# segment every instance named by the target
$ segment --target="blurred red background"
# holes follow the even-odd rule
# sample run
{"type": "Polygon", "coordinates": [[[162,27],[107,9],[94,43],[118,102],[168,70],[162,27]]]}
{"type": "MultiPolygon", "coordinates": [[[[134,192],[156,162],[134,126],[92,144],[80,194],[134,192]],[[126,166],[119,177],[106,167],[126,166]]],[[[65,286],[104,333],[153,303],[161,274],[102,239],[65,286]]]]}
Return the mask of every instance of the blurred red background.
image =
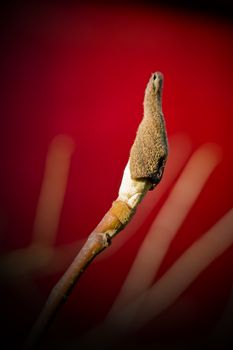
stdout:
{"type": "MultiPolygon", "coordinates": [[[[67,186],[55,243],[58,247],[87,237],[116,198],[123,170],[143,112],[142,104],[145,86],[152,72],[159,70],[164,74],[163,108],[169,139],[175,135],[183,133],[190,139],[193,151],[205,142],[214,142],[222,148],[223,160],[211,177],[173,242],[160,270],[160,274],[164,273],[180,254],[227,212],[233,205],[232,187],[233,169],[232,141],[233,121],[232,88],[233,74],[232,21],[202,13],[149,5],[77,5],[58,2],[53,4],[32,5],[9,11],[2,21],[1,106],[1,191],[0,202],[1,232],[1,251],[4,255],[31,243],[33,226],[44,171],[46,156],[51,142],[57,135],[66,134],[74,141],[75,148],[71,161],[67,186]]],[[[95,262],[84,275],[60,315],[53,331],[62,330],[63,338],[81,334],[103,319],[114,300],[151,223],[167,195],[166,193],[144,223],[124,246],[107,259],[95,262]]],[[[185,293],[196,302],[198,311],[191,325],[185,323],[175,330],[182,337],[187,330],[192,335],[212,327],[224,308],[232,285],[232,247],[205,270],[185,293]]],[[[54,284],[63,272],[47,275],[32,276],[37,295],[31,290],[25,300],[14,283],[3,283],[1,305],[5,334],[20,342],[25,337],[54,284]]],[[[172,333],[171,327],[164,327],[164,336],[172,333]]]]}

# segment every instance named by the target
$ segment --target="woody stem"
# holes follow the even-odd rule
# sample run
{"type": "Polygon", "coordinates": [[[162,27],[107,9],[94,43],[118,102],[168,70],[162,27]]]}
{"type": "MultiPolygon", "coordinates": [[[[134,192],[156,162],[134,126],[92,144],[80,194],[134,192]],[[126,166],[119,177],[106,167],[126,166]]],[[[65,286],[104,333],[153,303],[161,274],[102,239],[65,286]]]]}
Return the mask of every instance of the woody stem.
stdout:
{"type": "Polygon", "coordinates": [[[72,263],[62,277],[55,286],[51,292],[49,297],[42,311],[37,320],[25,345],[25,349],[32,349],[39,345],[41,339],[58,312],[67,299],[83,272],[99,253],[108,247],[111,243],[112,238],[120,231],[123,229],[133,216],[136,208],[131,208],[124,202],[120,200],[116,200],[92,233],[91,233],[86,242],[72,263]]]}

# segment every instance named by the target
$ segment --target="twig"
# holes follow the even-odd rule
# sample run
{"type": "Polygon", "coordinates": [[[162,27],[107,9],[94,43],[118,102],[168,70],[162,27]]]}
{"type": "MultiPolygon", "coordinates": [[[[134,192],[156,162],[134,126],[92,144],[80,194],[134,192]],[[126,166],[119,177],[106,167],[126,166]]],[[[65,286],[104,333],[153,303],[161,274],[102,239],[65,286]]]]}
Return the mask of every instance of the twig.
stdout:
{"type": "Polygon", "coordinates": [[[145,91],[144,104],[144,117],[138,129],[135,141],[131,149],[129,161],[125,169],[117,200],[113,202],[112,206],[91,234],[81,250],[68,269],[52,291],[47,302],[44,307],[24,347],[28,349],[35,347],[41,339],[41,337],[71,292],[83,272],[96,256],[110,245],[112,238],[126,226],[134,214],[138,205],[149,189],[153,188],[160,182],[167,157],[167,140],[161,104],[163,76],[159,72],[152,74],[145,91]]]}

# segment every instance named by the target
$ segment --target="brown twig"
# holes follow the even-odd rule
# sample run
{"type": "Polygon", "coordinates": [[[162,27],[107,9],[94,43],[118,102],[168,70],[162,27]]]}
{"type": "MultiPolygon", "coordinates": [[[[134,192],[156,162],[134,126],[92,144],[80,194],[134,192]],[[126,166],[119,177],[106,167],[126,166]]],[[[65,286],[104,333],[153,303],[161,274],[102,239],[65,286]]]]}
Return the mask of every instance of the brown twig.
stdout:
{"type": "Polygon", "coordinates": [[[112,206],[91,234],[79,253],[58,283],[53,289],[24,347],[30,349],[38,345],[43,334],[71,292],[81,275],[94,258],[102,251],[110,245],[112,238],[126,226],[134,214],[138,205],[147,192],[159,183],[163,173],[163,169],[167,158],[167,140],[161,105],[162,87],[163,76],[159,72],[152,74],[145,91],[144,106],[144,117],[139,127],[135,141],[131,149],[130,158],[128,163],[125,169],[117,200],[113,202],[112,206]]]}
{"type": "MultiPolygon", "coordinates": [[[[79,253],[58,283],[53,289],[30,335],[24,347],[29,349],[35,347],[38,342],[61,307],[68,297],[81,275],[94,258],[111,244],[111,239],[119,232],[123,229],[133,215],[135,210],[131,208],[124,202],[117,199],[113,204],[110,210],[106,214],[96,228],[91,234],[79,253]]],[[[147,190],[149,190],[152,185],[148,182],[147,190]]]]}

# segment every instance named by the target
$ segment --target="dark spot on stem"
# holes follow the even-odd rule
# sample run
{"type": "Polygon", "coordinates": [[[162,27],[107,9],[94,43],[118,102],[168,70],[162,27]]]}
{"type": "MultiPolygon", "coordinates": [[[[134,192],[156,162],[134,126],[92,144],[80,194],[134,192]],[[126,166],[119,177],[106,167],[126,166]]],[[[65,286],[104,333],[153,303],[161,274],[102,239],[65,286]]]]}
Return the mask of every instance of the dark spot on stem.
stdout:
{"type": "Polygon", "coordinates": [[[107,233],[106,232],[106,237],[108,245],[109,246],[110,245],[112,241],[111,236],[107,233]]]}

